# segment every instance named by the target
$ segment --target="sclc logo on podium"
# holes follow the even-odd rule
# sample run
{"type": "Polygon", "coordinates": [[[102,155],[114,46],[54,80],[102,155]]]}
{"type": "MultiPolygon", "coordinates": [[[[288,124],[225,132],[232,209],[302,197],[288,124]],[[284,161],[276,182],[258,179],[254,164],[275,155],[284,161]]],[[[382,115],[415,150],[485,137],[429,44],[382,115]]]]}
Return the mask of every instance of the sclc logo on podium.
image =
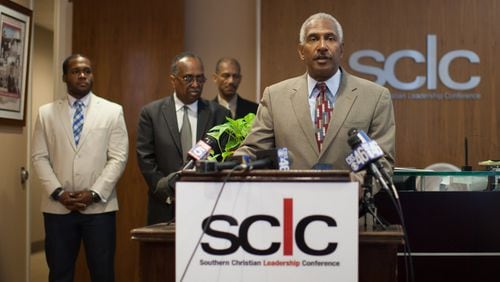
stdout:
{"type": "Polygon", "coordinates": [[[207,224],[206,235],[229,241],[229,246],[225,248],[213,248],[209,242],[202,242],[201,247],[208,254],[221,256],[235,253],[240,247],[249,254],[264,256],[274,254],[282,250],[284,256],[292,256],[294,253],[294,245],[302,252],[309,255],[318,256],[324,256],[332,254],[337,248],[337,242],[325,242],[326,247],[321,249],[313,248],[307,244],[306,235],[308,226],[312,223],[317,223],[324,224],[326,228],[337,228],[337,222],[330,216],[318,214],[306,216],[302,218],[294,225],[293,218],[293,198],[285,198],[283,201],[283,213],[282,222],[275,216],[263,214],[258,214],[249,216],[242,220],[240,225],[237,219],[228,214],[218,214],[211,217],[207,217],[203,220],[201,229],[207,224]],[[252,246],[249,236],[249,231],[252,225],[258,223],[268,224],[270,229],[277,228],[281,228],[283,233],[282,242],[269,242],[269,247],[261,249],[252,246]],[[238,234],[235,234],[215,229],[211,224],[218,221],[225,222],[231,226],[239,226],[238,230],[238,234]]]}

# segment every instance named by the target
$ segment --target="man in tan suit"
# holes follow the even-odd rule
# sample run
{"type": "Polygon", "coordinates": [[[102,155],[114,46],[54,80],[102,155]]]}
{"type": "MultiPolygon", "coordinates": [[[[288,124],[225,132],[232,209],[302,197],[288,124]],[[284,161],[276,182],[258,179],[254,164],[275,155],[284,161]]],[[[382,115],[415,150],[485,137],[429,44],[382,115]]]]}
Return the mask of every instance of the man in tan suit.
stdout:
{"type": "Polygon", "coordinates": [[[49,281],[73,281],[75,260],[82,240],[84,245],[92,281],[114,281],[115,225],[115,214],[118,209],[115,186],[125,167],[128,155],[128,136],[121,106],[97,96],[91,92],[93,81],[91,62],[82,55],[72,55],[63,62],[63,80],[67,86],[67,95],[57,101],[40,107],[33,136],[33,150],[32,159],[35,170],[45,191],[43,195],[41,208],[43,213],[46,236],[45,243],[46,257],[49,268],[49,281]]]}
{"type": "Polygon", "coordinates": [[[298,49],[299,57],[306,63],[307,72],[300,76],[286,80],[265,88],[252,130],[235,154],[240,155],[244,154],[255,156],[255,151],[280,147],[287,147],[293,156],[292,169],[310,169],[319,164],[326,164],[335,169],[349,169],[344,159],[351,151],[347,141],[350,128],[362,129],[379,144],[386,156],[382,161],[387,169],[391,169],[394,163],[395,141],[395,123],[391,97],[388,89],[364,79],[359,78],[349,74],[340,67],[340,62],[343,55],[343,38],[342,27],[332,15],[319,13],[308,18],[302,25],[298,49]],[[326,84],[326,97],[333,110],[327,112],[331,115],[324,136],[316,130],[317,100],[320,91],[316,85],[321,82],[326,84]],[[316,135],[322,136],[321,145],[316,135]]]}

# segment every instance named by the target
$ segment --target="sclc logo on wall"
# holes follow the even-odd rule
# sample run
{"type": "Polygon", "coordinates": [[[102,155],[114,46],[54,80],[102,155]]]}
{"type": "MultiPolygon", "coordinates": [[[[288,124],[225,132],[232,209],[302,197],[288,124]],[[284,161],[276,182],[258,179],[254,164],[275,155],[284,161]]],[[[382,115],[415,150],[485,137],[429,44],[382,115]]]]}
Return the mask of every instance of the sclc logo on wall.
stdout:
{"type": "Polygon", "coordinates": [[[471,75],[467,81],[463,82],[458,82],[453,79],[450,74],[450,66],[453,61],[459,58],[466,59],[471,64],[479,64],[480,60],[479,56],[473,51],[463,49],[450,51],[446,53],[440,58],[437,57],[437,39],[435,34],[429,34],[427,37],[427,52],[426,56],[417,50],[406,49],[396,51],[385,58],[383,54],[375,50],[360,50],[353,53],[349,59],[349,66],[355,71],[366,74],[375,76],[378,84],[383,85],[387,84],[396,89],[405,92],[393,92],[392,99],[480,99],[480,93],[468,93],[464,91],[474,89],[479,85],[481,78],[480,76],[471,75]],[[395,67],[399,60],[404,58],[411,59],[417,64],[426,63],[426,75],[417,75],[413,81],[407,82],[400,81],[395,72],[395,67]],[[383,69],[379,68],[375,66],[365,65],[360,62],[362,58],[370,58],[378,62],[384,63],[383,69]],[[438,78],[441,83],[450,90],[450,92],[442,93],[431,92],[437,89],[438,78]],[[427,93],[420,93],[410,92],[426,85],[427,93]]]}

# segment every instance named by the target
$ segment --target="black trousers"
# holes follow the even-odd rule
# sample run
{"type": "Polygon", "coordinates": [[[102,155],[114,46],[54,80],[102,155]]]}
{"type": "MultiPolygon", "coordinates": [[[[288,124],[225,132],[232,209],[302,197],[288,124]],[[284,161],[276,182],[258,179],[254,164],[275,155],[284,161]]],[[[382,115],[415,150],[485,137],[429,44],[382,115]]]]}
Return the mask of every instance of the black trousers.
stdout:
{"type": "Polygon", "coordinates": [[[44,213],[45,239],[45,246],[46,258],[49,269],[49,282],[74,282],[75,264],[78,255],[81,242],[83,241],[85,250],[87,263],[92,281],[95,282],[114,282],[114,259],[116,239],[116,212],[111,212],[99,214],[82,214],[78,212],[72,212],[65,215],[44,213]]]}

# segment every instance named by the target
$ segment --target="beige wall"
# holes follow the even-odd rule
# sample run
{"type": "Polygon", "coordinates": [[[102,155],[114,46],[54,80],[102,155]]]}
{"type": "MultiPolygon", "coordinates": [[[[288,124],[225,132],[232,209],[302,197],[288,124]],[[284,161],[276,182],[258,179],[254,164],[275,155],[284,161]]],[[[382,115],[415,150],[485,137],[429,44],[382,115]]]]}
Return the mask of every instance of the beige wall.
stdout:
{"type": "MultiPolygon", "coordinates": [[[[2,226],[2,232],[0,232],[0,281],[25,281],[27,276],[26,270],[28,269],[27,257],[28,253],[26,245],[28,240],[27,227],[27,208],[29,185],[28,183],[22,185],[20,182],[20,167],[28,167],[27,149],[27,136],[29,136],[29,126],[11,125],[7,122],[0,123],[0,154],[1,158],[0,169],[0,177],[1,181],[0,190],[0,226],[2,226]]],[[[31,0],[18,1],[13,1],[25,7],[31,7],[31,0]]],[[[30,119],[30,100],[28,96],[25,112],[27,110],[26,119],[30,119]]],[[[29,81],[27,85],[28,92],[31,90],[29,81]]]]}
{"type": "MultiPolygon", "coordinates": [[[[34,35],[32,73],[32,86],[33,91],[31,108],[32,112],[31,120],[33,125],[37,115],[38,109],[41,105],[48,103],[61,96],[64,91],[64,85],[61,78],[62,73],[61,68],[61,61],[70,53],[71,39],[71,32],[69,35],[67,30],[71,30],[72,24],[67,24],[67,22],[72,20],[72,4],[66,0],[54,2],[51,0],[39,0],[35,2],[34,14],[35,24],[34,31],[34,35]],[[53,27],[50,21],[60,23],[53,27]],[[50,29],[54,28],[56,32],[50,29]]],[[[30,163],[31,180],[30,191],[30,227],[31,245],[35,251],[42,247],[44,236],[43,218],[40,209],[40,198],[42,195],[42,188],[36,175],[30,163]]]]}
{"type": "MultiPolygon", "coordinates": [[[[33,59],[33,86],[32,109],[33,109],[32,120],[33,125],[36,118],[38,108],[42,105],[51,102],[53,99],[54,80],[53,69],[53,32],[35,24],[34,32],[33,59]]],[[[31,190],[30,194],[31,200],[31,242],[41,242],[44,238],[44,233],[42,215],[40,211],[40,199],[42,192],[42,188],[32,168],[31,169],[33,173],[31,180],[31,190]]]]}
{"type": "Polygon", "coordinates": [[[185,49],[196,53],[203,58],[205,69],[205,73],[208,79],[204,87],[203,97],[210,99],[216,96],[217,92],[211,77],[214,71],[216,61],[223,56],[231,56],[237,58],[240,62],[242,69],[243,80],[239,88],[239,93],[248,99],[254,101],[256,100],[256,11],[258,1],[254,0],[185,0],[185,49]]]}

